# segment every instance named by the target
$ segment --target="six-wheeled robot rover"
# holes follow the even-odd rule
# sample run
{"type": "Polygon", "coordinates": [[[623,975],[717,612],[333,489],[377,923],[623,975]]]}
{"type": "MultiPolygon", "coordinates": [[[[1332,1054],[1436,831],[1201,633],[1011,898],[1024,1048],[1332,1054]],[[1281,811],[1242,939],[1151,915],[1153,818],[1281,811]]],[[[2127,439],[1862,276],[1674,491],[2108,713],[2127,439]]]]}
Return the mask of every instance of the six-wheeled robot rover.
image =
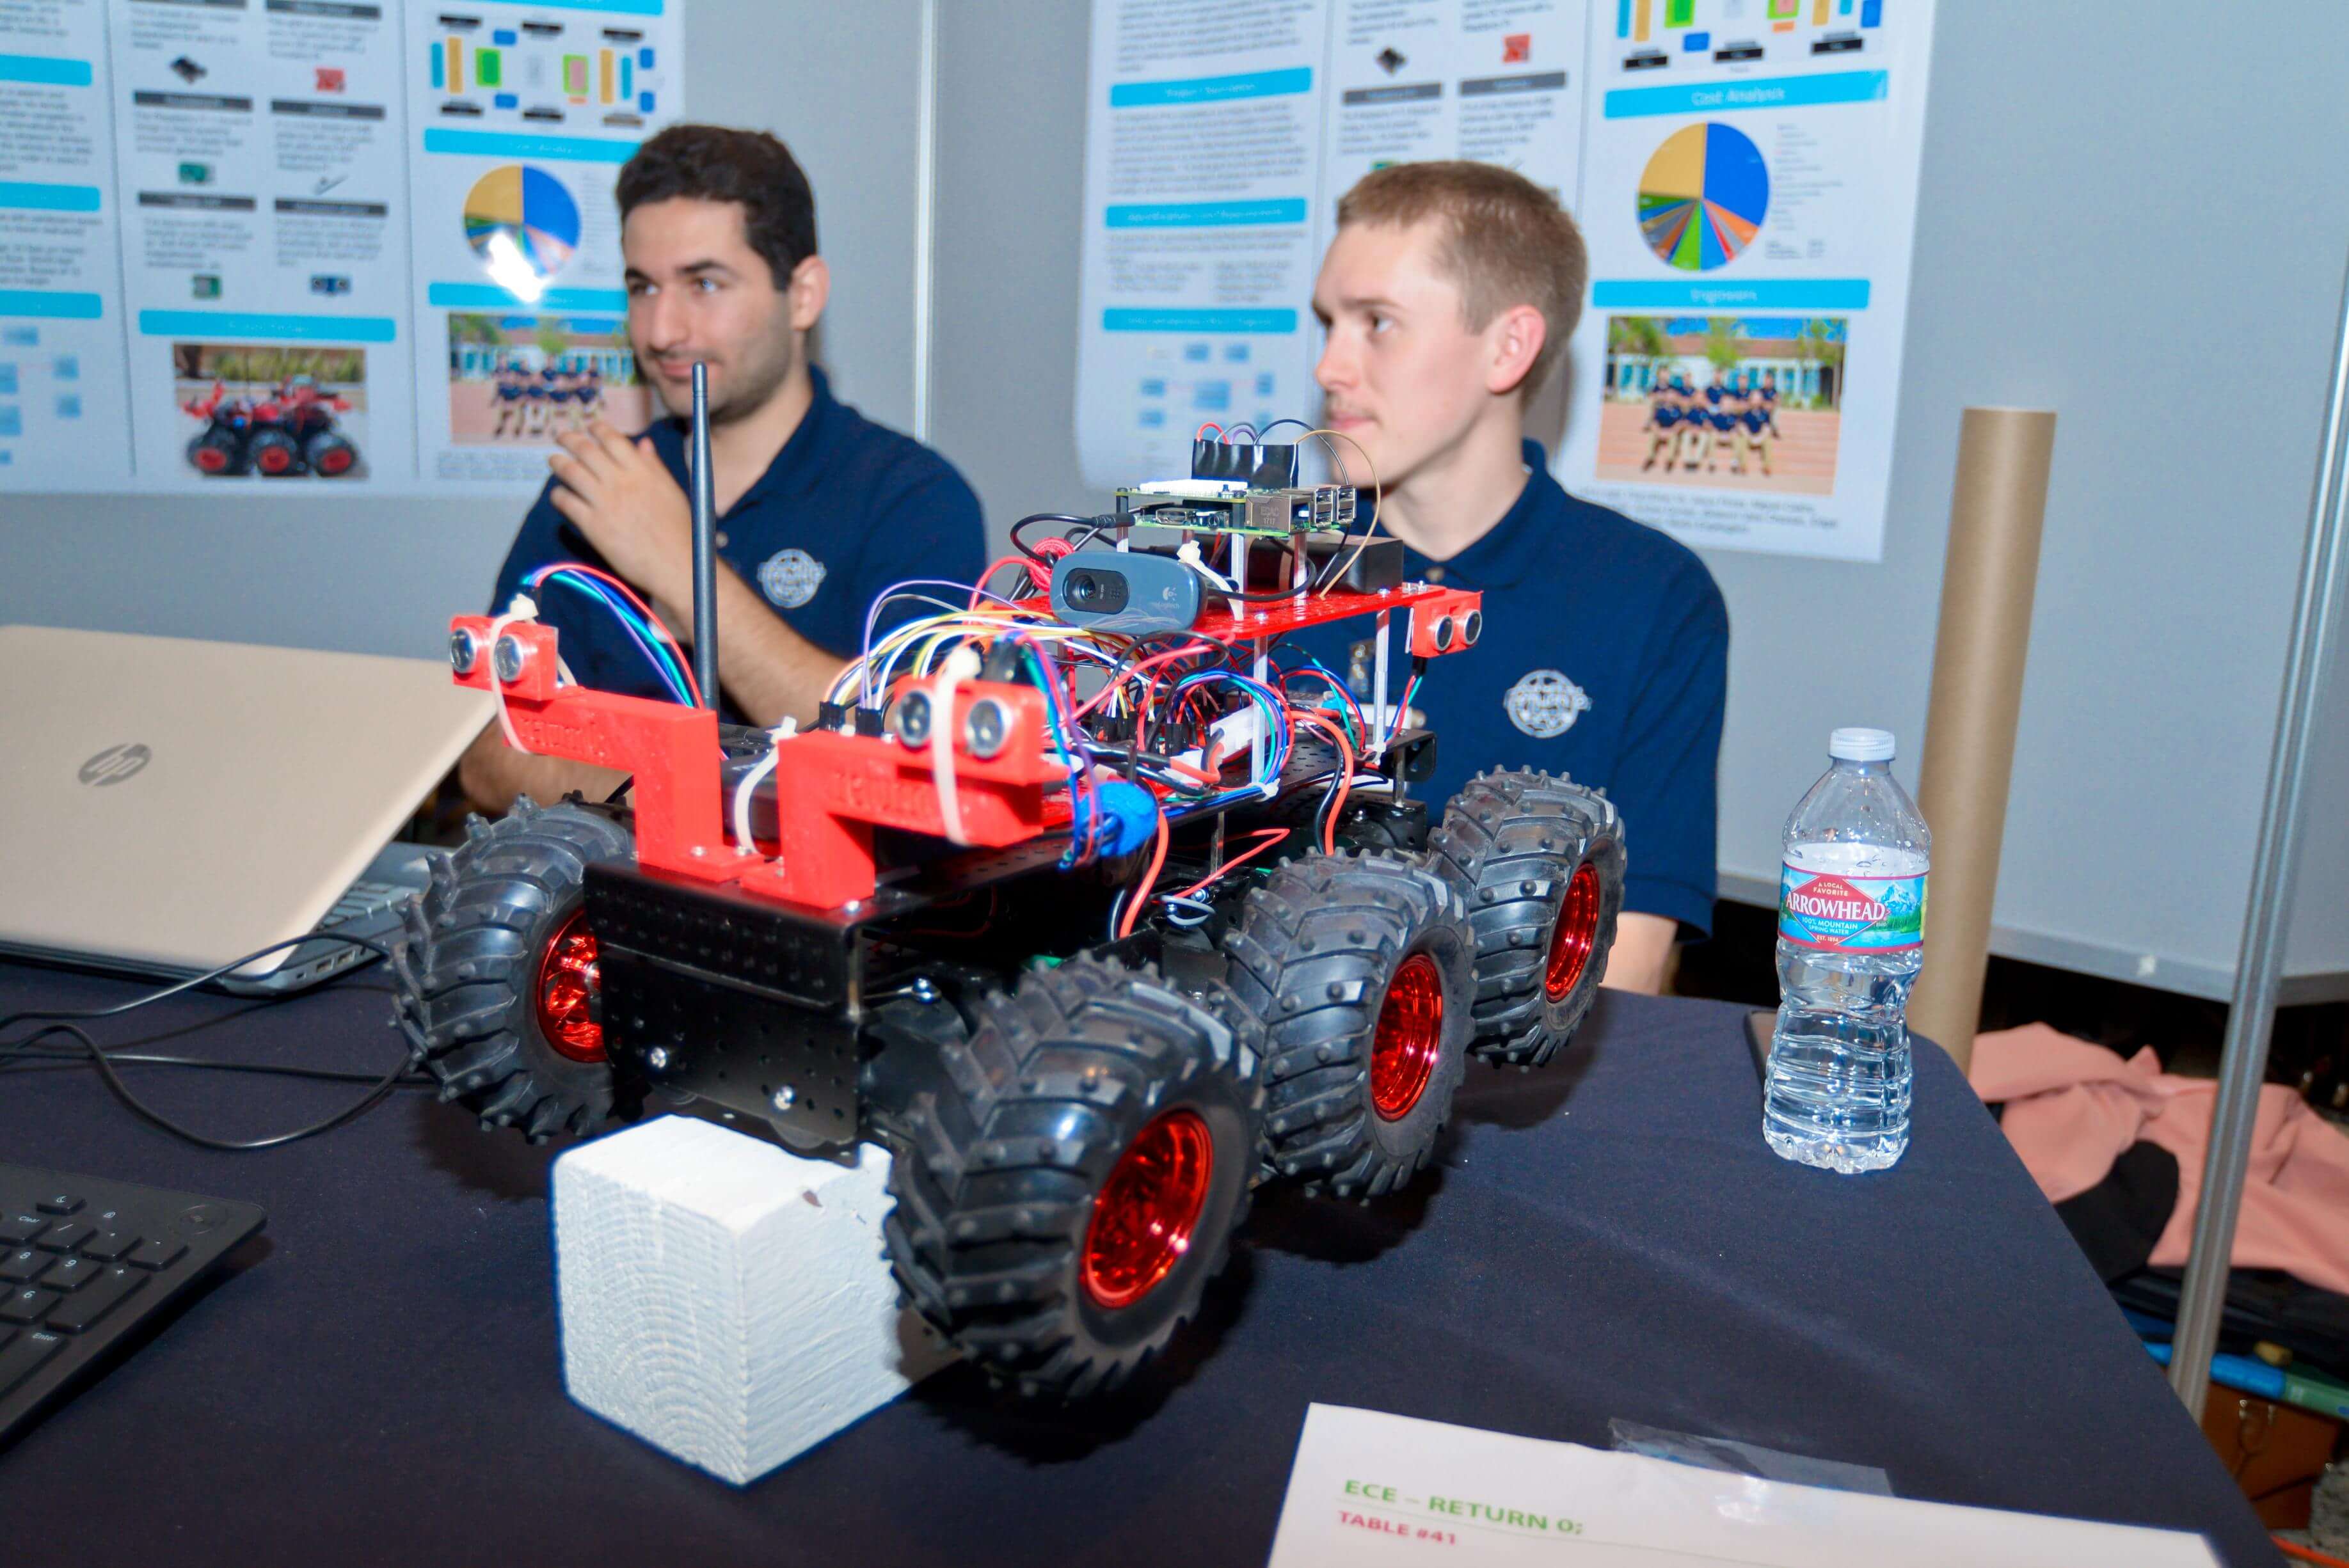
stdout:
{"type": "Polygon", "coordinates": [[[349,400],[319,387],[310,375],[293,375],[261,397],[232,397],[224,383],[216,381],[207,397],[182,405],[184,412],[207,423],[187,446],[188,461],[200,472],[212,478],[257,473],[271,479],[313,475],[334,479],[350,474],[358,462],[358,448],[336,428],[335,416],[350,410],[349,400]]]}
{"type": "MultiPolygon", "coordinates": [[[[1475,643],[1479,595],[1401,581],[1401,549],[1357,527],[1353,487],[1298,484],[1294,447],[1203,440],[1190,479],[1123,490],[1111,515],[1023,521],[1010,591],[917,585],[943,612],[895,629],[849,666],[812,728],[783,734],[719,724],[709,649],[695,703],[655,701],[565,684],[555,634],[528,605],[451,623],[456,681],[494,692],[514,744],[631,774],[627,803],[528,804],[473,830],[414,913],[397,966],[399,1021],[448,1099],[537,1140],[636,1116],[653,1092],[699,1097],[810,1152],[874,1140],[893,1152],[887,1257],[910,1303],[957,1348],[1023,1393],[1078,1398],[1120,1384],[1193,1314],[1260,1181],[1370,1198],[1407,1183],[1426,1161],[1468,1061],[1539,1065],[1576,1031],[1603,972],[1621,900],[1624,835],[1605,798],[1537,771],[1478,775],[1433,823],[1411,788],[1429,775],[1435,738],[1385,679],[1475,643]],[[1361,699],[1315,664],[1282,665],[1285,633],[1340,619],[1371,624],[1380,680],[1361,699]],[[1022,537],[1056,520],[1064,538],[1022,537]]],[[[647,611],[647,656],[671,657],[647,611]]]]}

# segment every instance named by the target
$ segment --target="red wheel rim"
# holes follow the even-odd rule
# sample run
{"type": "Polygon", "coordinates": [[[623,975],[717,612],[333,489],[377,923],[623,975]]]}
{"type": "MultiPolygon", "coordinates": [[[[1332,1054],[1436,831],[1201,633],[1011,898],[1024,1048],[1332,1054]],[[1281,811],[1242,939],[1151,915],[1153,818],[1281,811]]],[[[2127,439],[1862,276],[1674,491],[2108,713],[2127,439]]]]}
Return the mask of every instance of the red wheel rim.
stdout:
{"type": "Polygon", "coordinates": [[[205,472],[219,472],[227,466],[227,454],[216,448],[202,448],[196,452],[194,460],[197,467],[205,472]]]}
{"type": "Polygon", "coordinates": [[[352,453],[341,449],[332,449],[321,455],[316,465],[321,472],[329,475],[339,475],[351,466],[352,453]]]}
{"type": "Polygon", "coordinates": [[[546,946],[540,964],[533,993],[540,1028],[549,1044],[561,1055],[580,1062],[600,1062],[605,1059],[602,1031],[593,1011],[600,985],[598,944],[585,926],[584,907],[570,914],[546,946]]]}
{"type": "Polygon", "coordinates": [[[1189,1250],[1214,1173],[1213,1137],[1205,1120],[1195,1111],[1182,1108],[1161,1116],[1143,1130],[1114,1166],[1095,1203],[1086,1236],[1081,1265],[1082,1285],[1093,1303],[1113,1310],[1133,1305],[1161,1283],[1189,1250]]]}
{"type": "Polygon", "coordinates": [[[1432,1077],[1441,1048],[1444,1004],[1440,971],[1426,953],[1416,953],[1405,959],[1390,984],[1376,1026],[1370,1081],[1374,1108],[1381,1119],[1392,1121],[1406,1116],[1417,1104],[1432,1077]]]}
{"type": "Polygon", "coordinates": [[[263,449],[258,460],[259,466],[265,471],[271,473],[284,472],[290,465],[290,456],[281,449],[273,446],[263,449]]]}
{"type": "Polygon", "coordinates": [[[1594,866],[1587,862],[1578,867],[1572,877],[1555,925],[1549,947],[1545,983],[1547,996],[1553,1003],[1562,1000],[1579,980],[1594,945],[1599,919],[1600,893],[1599,878],[1594,866]]]}

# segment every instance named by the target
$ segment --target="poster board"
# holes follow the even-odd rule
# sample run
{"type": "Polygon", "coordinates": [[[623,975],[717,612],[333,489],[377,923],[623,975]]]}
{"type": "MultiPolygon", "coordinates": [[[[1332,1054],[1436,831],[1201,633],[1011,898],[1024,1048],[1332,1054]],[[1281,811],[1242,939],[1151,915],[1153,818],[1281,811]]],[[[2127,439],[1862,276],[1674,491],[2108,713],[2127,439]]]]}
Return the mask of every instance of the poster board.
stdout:
{"type": "Polygon", "coordinates": [[[1258,426],[1310,412],[1318,336],[1306,304],[1340,196],[1365,173],[1394,162],[1457,158],[1500,163],[1556,193],[1584,228],[1594,281],[1577,336],[1568,435],[1552,465],[1566,486],[1697,545],[1864,561],[1880,560],[1907,310],[1933,0],[1235,0],[1205,26],[1177,0],[1094,0],[1089,76],[1076,437],[1086,480],[1098,487],[1183,469],[1192,435],[1206,424],[1258,426]]]}
{"type": "Polygon", "coordinates": [[[644,138],[680,113],[682,0],[21,0],[0,13],[0,490],[186,493],[415,492],[471,486],[493,493],[536,488],[554,433],[636,396],[624,333],[613,175],[644,138]],[[509,389],[517,411],[501,422],[497,400],[509,389]]]}

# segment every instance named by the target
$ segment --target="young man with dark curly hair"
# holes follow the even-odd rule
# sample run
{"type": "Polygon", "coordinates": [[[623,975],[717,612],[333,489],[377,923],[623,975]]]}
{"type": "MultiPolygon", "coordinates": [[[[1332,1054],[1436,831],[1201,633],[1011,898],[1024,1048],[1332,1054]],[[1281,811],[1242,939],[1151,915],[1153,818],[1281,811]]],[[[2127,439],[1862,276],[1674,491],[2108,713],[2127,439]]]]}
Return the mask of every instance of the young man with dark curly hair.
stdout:
{"type": "MultiPolygon", "coordinates": [[[[806,346],[827,302],[831,275],[817,248],[813,196],[806,177],[781,141],[761,132],[678,124],[649,139],[621,170],[617,185],[631,340],[638,374],[654,390],[667,416],[636,436],[597,419],[561,435],[550,481],[523,524],[496,583],[492,613],[502,613],[534,568],[578,559],[626,579],[688,644],[693,638],[688,451],[693,364],[708,365],[723,715],[771,727],[788,716],[811,721],[828,684],[864,643],[867,609],[887,584],[911,575],[973,582],[983,566],[984,540],[978,499],[945,459],[836,400],[806,346]]],[[[558,627],[563,660],[584,685],[656,697],[667,694],[630,634],[600,606],[556,588],[538,595],[540,619],[558,627]]],[[[492,724],[460,764],[465,792],[481,807],[502,811],[520,792],[548,801],[574,789],[599,798],[618,786],[616,772],[512,750],[492,724]]],[[[923,608],[904,601],[882,612],[885,627],[923,608]]]]}
{"type": "Polygon", "coordinates": [[[1328,338],[1316,375],[1325,396],[1324,425],[1361,443],[1384,490],[1378,521],[1405,545],[1408,575],[1484,593],[1485,635],[1474,648],[1432,662],[1413,704],[1428,711],[1441,738],[1428,799],[1438,804],[1481,769],[1541,768],[1607,791],[1623,819],[1629,857],[1626,896],[1606,983],[1651,992],[1661,988],[1675,936],[1709,932],[1715,884],[1715,775],[1723,710],[1728,630],[1724,603],[1702,562],[1678,542],[1619,513],[1569,496],[1550,475],[1545,452],[1524,433],[1527,399],[1559,366],[1580,311],[1588,269],[1582,237],[1555,197],[1515,172],[1472,161],[1397,164],[1367,176],[1344,197],[1312,300],[1328,338]]]}

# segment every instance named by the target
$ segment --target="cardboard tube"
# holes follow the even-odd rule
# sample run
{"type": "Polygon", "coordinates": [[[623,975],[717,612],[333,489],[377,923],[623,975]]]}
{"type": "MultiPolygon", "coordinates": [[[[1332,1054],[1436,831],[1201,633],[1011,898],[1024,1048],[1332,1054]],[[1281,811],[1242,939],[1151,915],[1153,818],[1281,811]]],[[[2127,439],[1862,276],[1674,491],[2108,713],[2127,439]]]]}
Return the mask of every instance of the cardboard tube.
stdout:
{"type": "Polygon", "coordinates": [[[1907,1013],[1911,1030],[1941,1042],[1963,1071],[1969,1066],[1980,1010],[2026,656],[2055,423],[2054,411],[1968,407],[1963,413],[1919,796],[1933,841],[1922,970],[1907,1013]]]}

